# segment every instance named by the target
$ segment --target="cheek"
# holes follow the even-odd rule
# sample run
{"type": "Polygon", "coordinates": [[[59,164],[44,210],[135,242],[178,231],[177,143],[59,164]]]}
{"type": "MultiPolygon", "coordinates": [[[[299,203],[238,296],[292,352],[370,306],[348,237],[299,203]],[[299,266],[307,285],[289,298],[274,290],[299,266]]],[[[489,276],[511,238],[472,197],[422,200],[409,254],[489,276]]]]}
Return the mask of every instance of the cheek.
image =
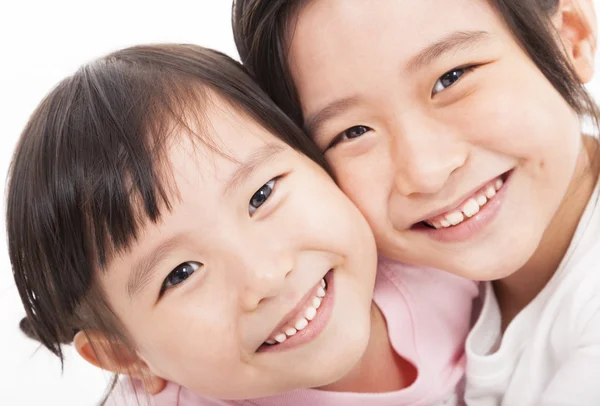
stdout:
{"type": "Polygon", "coordinates": [[[151,359],[152,365],[159,376],[182,385],[200,393],[212,396],[216,394],[231,393],[230,382],[234,381],[245,382],[242,378],[245,367],[240,358],[238,343],[231,337],[231,333],[222,335],[218,330],[210,331],[196,331],[190,329],[184,338],[180,336],[169,344],[158,348],[159,357],[151,359]]]}
{"type": "Polygon", "coordinates": [[[351,157],[332,156],[328,161],[333,169],[335,179],[341,189],[359,209],[372,226],[381,222],[387,215],[388,196],[391,192],[391,184],[394,176],[393,169],[389,164],[388,155],[383,148],[376,147],[359,156],[351,157]]]}
{"type": "MultiPolygon", "coordinates": [[[[211,376],[231,372],[227,370],[230,366],[239,363],[240,345],[238,341],[237,327],[232,322],[233,318],[225,308],[216,308],[217,298],[213,300],[199,300],[189,295],[185,297],[181,296],[159,311],[155,311],[151,318],[147,317],[134,325],[134,339],[140,348],[142,354],[154,371],[160,376],[181,383],[190,383],[190,376],[197,382],[214,381],[211,376]]],[[[201,293],[193,292],[194,296],[201,293]]]]}
{"type": "Polygon", "coordinates": [[[576,145],[576,138],[572,135],[577,133],[578,125],[577,116],[543,77],[534,79],[527,83],[517,83],[512,85],[500,83],[479,92],[469,105],[468,113],[455,114],[456,132],[462,132],[462,137],[466,137],[471,144],[515,158],[542,163],[556,156],[564,156],[565,149],[572,152],[576,145]]]}
{"type": "Polygon", "coordinates": [[[297,224],[296,232],[301,234],[303,245],[302,249],[325,251],[338,255],[342,258],[353,258],[350,262],[358,266],[364,266],[374,256],[375,250],[373,234],[368,224],[360,210],[328,176],[326,182],[311,182],[313,186],[310,191],[313,196],[318,196],[311,206],[312,216],[308,214],[307,206],[299,207],[295,210],[306,213],[304,217],[300,217],[301,223],[297,224]]]}

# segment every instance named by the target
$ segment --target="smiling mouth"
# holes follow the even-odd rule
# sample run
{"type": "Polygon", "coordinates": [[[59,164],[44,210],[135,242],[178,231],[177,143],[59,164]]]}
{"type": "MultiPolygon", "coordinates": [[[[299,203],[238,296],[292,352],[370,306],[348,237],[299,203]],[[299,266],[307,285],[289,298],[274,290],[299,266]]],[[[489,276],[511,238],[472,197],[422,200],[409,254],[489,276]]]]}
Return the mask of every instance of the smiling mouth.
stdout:
{"type": "Polygon", "coordinates": [[[511,171],[509,171],[493,179],[488,182],[465,200],[454,208],[443,213],[422,221],[413,225],[413,228],[424,227],[437,230],[451,228],[459,225],[474,216],[486,207],[486,205],[494,199],[496,195],[502,188],[510,175],[511,171]]]}
{"type": "Polygon", "coordinates": [[[311,323],[317,315],[323,301],[327,294],[327,277],[332,271],[330,270],[321,280],[317,286],[311,290],[310,294],[303,302],[296,313],[292,314],[281,326],[277,328],[261,346],[258,350],[276,347],[285,342],[293,338],[297,334],[310,327],[311,323]]]}

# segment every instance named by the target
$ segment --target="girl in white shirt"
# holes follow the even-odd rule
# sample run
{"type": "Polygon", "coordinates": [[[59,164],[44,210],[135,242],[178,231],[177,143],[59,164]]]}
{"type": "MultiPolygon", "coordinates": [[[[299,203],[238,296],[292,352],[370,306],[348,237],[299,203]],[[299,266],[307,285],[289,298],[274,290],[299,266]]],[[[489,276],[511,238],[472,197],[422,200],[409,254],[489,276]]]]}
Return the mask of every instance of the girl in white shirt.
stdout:
{"type": "Polygon", "coordinates": [[[363,212],[374,230],[380,252],[396,260],[439,268],[476,280],[487,281],[482,313],[467,341],[467,403],[475,405],[600,404],[600,286],[600,219],[597,189],[600,156],[596,139],[581,134],[581,119],[587,115],[597,122],[598,109],[582,85],[592,78],[596,39],[596,21],[591,0],[442,0],[394,1],[322,0],[314,1],[238,0],[234,7],[234,30],[242,60],[279,105],[307,130],[332,167],[339,185],[363,212]]]}

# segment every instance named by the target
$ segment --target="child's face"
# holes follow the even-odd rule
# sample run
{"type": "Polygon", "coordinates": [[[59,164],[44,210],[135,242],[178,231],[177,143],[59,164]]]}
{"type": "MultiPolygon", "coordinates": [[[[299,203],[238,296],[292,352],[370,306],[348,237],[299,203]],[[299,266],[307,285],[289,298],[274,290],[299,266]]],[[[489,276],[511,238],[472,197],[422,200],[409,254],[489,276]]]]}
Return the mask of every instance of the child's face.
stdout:
{"type": "Polygon", "coordinates": [[[486,1],[460,0],[379,1],[321,0],[308,3],[300,12],[291,45],[290,66],[301,99],[306,125],[331,165],[341,188],[350,196],[370,222],[382,253],[395,259],[442,268],[473,279],[497,279],[520,268],[533,253],[567,190],[574,172],[581,144],[578,119],[573,111],[514,40],[500,18],[486,1]]]}
{"type": "Polygon", "coordinates": [[[355,207],[321,168],[222,102],[209,112],[207,127],[219,152],[184,135],[172,146],[169,155],[173,178],[168,184],[177,187],[171,210],[164,210],[160,223],[146,226],[131,250],[115,258],[100,280],[109,300],[138,347],[140,356],[154,374],[208,396],[227,399],[266,396],[285,391],[328,384],[342,377],[361,357],[369,338],[371,301],[376,267],[376,254],[374,240],[367,223],[355,207]],[[292,328],[299,331],[281,344],[270,346],[265,343],[292,328]],[[319,289],[324,278],[327,282],[326,293],[319,289]]]}

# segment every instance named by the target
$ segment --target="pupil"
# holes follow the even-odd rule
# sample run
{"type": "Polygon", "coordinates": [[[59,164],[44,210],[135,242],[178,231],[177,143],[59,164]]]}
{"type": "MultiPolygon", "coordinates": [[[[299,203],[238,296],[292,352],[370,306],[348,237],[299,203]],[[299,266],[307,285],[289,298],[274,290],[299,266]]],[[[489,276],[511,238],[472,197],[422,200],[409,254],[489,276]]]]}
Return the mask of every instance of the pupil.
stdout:
{"type": "Polygon", "coordinates": [[[461,70],[456,70],[449,72],[443,76],[441,81],[443,86],[445,87],[449,87],[450,86],[458,80],[462,75],[463,71],[461,70]]]}
{"type": "Polygon", "coordinates": [[[187,265],[179,268],[175,271],[171,279],[171,284],[175,285],[176,284],[180,283],[184,280],[190,275],[189,272],[188,266],[187,265]]]}
{"type": "Polygon", "coordinates": [[[269,196],[271,192],[271,190],[268,186],[264,185],[253,197],[251,202],[254,207],[258,207],[264,203],[269,196]]]}
{"type": "Polygon", "coordinates": [[[360,127],[359,125],[359,127],[355,127],[350,130],[349,138],[354,138],[359,136],[363,134],[363,131],[364,127],[360,127]]]}

